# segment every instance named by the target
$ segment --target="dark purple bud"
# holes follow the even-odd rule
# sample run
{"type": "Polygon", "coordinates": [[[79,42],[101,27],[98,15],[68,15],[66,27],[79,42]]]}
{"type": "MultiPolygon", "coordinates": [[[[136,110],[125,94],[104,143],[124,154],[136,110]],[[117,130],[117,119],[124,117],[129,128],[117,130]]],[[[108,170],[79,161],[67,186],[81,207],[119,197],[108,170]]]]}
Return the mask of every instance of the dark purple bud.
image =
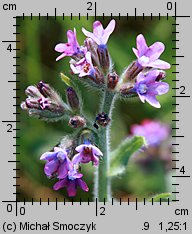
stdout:
{"type": "Polygon", "coordinates": [[[158,76],[157,77],[155,81],[160,81],[164,79],[165,79],[166,75],[166,72],[164,71],[160,71],[158,76]]]}
{"type": "Polygon", "coordinates": [[[86,123],[85,119],[79,116],[75,116],[71,118],[70,117],[69,124],[70,126],[74,128],[84,127],[86,124],[86,123]]]}
{"type": "Polygon", "coordinates": [[[51,97],[51,99],[54,95],[53,96],[54,91],[50,86],[42,81],[40,81],[37,86],[37,87],[41,94],[45,97],[51,97]]]}
{"type": "Polygon", "coordinates": [[[105,73],[109,70],[110,62],[110,60],[108,50],[106,46],[99,46],[97,50],[98,55],[99,59],[100,65],[102,69],[105,73]]]}
{"type": "Polygon", "coordinates": [[[135,78],[136,78],[139,73],[143,70],[143,67],[136,61],[134,61],[125,71],[123,77],[124,75],[123,80],[124,82],[131,81],[135,78]]]}
{"type": "Polygon", "coordinates": [[[108,76],[108,88],[113,90],[113,88],[114,90],[119,80],[119,76],[115,73],[117,72],[111,72],[113,73],[109,73],[108,76]]]}
{"type": "Polygon", "coordinates": [[[99,113],[96,118],[95,121],[94,125],[95,124],[98,123],[100,125],[104,127],[105,127],[109,124],[110,120],[109,116],[107,116],[109,115],[103,112],[101,113],[99,113]]]}
{"type": "Polygon", "coordinates": [[[79,99],[75,90],[71,87],[70,86],[67,90],[67,99],[69,104],[72,109],[72,110],[76,111],[79,110],[80,106],[79,99]]]}

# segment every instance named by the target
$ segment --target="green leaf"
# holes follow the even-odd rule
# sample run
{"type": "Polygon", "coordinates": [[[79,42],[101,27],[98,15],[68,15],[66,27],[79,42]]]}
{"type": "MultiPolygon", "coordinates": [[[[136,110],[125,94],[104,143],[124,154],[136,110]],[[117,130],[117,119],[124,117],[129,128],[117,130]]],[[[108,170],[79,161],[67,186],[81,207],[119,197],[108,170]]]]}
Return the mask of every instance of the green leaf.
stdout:
{"type": "Polygon", "coordinates": [[[152,202],[152,200],[155,202],[159,202],[161,198],[163,202],[164,201],[168,201],[167,200],[171,195],[171,193],[160,193],[162,194],[158,194],[152,197],[147,200],[148,202],[152,202]]]}
{"type": "Polygon", "coordinates": [[[61,80],[68,86],[72,86],[72,83],[69,77],[62,73],[60,73],[61,80]]]}
{"type": "Polygon", "coordinates": [[[117,149],[111,153],[111,157],[110,172],[110,176],[115,176],[124,172],[128,164],[128,162],[133,153],[134,153],[140,149],[144,144],[145,146],[145,141],[144,137],[136,136],[134,137],[125,139],[117,149]]]}

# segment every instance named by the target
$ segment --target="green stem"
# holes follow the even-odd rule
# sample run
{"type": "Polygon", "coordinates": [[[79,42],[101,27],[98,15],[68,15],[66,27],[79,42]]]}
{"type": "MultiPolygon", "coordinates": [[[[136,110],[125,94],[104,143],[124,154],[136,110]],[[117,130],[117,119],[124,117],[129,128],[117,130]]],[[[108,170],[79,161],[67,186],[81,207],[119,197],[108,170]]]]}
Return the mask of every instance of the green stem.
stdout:
{"type": "MultiPolygon", "coordinates": [[[[110,134],[109,136],[110,128],[110,124],[105,127],[100,126],[99,133],[98,131],[99,143],[99,147],[101,150],[103,154],[102,160],[100,162],[96,175],[95,196],[97,197],[99,201],[109,201],[111,197],[111,183],[109,175],[110,165],[110,134]]],[[[109,115],[110,120],[111,119],[113,104],[115,99],[114,97],[114,93],[110,92],[109,90],[105,90],[104,96],[103,97],[103,101],[101,105],[100,112],[103,112],[109,115]]]]}

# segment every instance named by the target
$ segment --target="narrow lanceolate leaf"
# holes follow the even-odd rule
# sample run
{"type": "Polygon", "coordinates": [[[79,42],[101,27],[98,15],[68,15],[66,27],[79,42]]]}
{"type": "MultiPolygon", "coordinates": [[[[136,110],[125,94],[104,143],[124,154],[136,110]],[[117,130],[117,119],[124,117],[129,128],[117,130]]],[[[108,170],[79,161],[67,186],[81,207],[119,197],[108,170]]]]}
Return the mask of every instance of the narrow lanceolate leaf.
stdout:
{"type": "Polygon", "coordinates": [[[168,199],[171,195],[171,193],[160,193],[162,194],[158,194],[149,198],[147,201],[150,202],[154,201],[155,202],[159,202],[160,200],[163,201],[167,201],[168,199]]]}
{"type": "Polygon", "coordinates": [[[110,176],[115,176],[124,172],[128,164],[128,162],[131,156],[143,146],[145,145],[145,139],[142,137],[136,136],[134,137],[125,139],[117,149],[111,153],[110,173],[110,176]]]}
{"type": "Polygon", "coordinates": [[[72,83],[69,77],[68,78],[65,74],[61,73],[60,74],[61,80],[68,86],[72,86],[72,83]]]}

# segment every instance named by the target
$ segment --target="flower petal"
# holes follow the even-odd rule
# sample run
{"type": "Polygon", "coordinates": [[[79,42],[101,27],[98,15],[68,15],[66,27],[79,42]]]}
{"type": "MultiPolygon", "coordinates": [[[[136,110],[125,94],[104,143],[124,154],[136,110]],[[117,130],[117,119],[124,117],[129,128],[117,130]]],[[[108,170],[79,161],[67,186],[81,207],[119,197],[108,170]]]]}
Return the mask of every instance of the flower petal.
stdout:
{"type": "Polygon", "coordinates": [[[139,57],[137,61],[138,61],[139,64],[143,67],[148,67],[149,66],[149,62],[150,62],[149,58],[144,55],[140,57],[139,57]]]}
{"type": "Polygon", "coordinates": [[[81,154],[79,153],[77,154],[73,157],[72,162],[75,164],[79,164],[81,162],[82,158],[81,154]]]}
{"type": "Polygon", "coordinates": [[[93,153],[94,154],[100,156],[98,155],[103,156],[103,154],[100,150],[100,149],[93,145],[91,146],[93,153]]]}
{"type": "Polygon", "coordinates": [[[78,184],[82,190],[86,191],[87,193],[89,190],[89,189],[87,185],[82,179],[78,179],[78,184]]]}
{"type": "Polygon", "coordinates": [[[63,58],[67,56],[67,54],[63,53],[55,59],[57,60],[55,61],[58,61],[63,58]]]}
{"type": "Polygon", "coordinates": [[[157,68],[162,69],[170,69],[171,65],[170,67],[170,64],[164,61],[157,59],[156,61],[150,62],[148,64],[149,67],[157,68]]]}
{"type": "Polygon", "coordinates": [[[95,21],[93,24],[93,31],[94,35],[98,37],[99,38],[101,38],[103,36],[104,32],[103,26],[102,25],[100,21],[95,21]]]}
{"type": "Polygon", "coordinates": [[[68,173],[68,166],[66,162],[64,162],[59,166],[58,170],[58,174],[57,178],[62,179],[67,177],[68,173]]]}
{"type": "Polygon", "coordinates": [[[163,52],[165,48],[164,44],[160,42],[156,42],[153,44],[148,48],[146,53],[144,54],[151,59],[150,60],[150,61],[154,61],[160,57],[160,56],[163,52]]]}
{"type": "Polygon", "coordinates": [[[146,80],[146,78],[142,72],[140,72],[137,77],[137,83],[138,83],[142,82],[146,80]]]}
{"type": "Polygon", "coordinates": [[[109,38],[109,37],[114,30],[115,28],[116,23],[114,19],[110,21],[110,22],[104,31],[104,33],[102,37],[102,44],[106,45],[109,38]]]}
{"type": "Polygon", "coordinates": [[[56,156],[56,153],[54,152],[46,152],[43,154],[42,155],[40,158],[40,160],[45,160],[49,161],[53,160],[56,156]]]}
{"type": "Polygon", "coordinates": [[[67,189],[68,195],[69,197],[73,197],[76,196],[77,190],[77,184],[76,186],[77,181],[75,180],[69,180],[68,183],[67,189]]]}
{"type": "Polygon", "coordinates": [[[134,48],[132,48],[133,51],[137,58],[139,58],[138,50],[134,48]]]}
{"type": "Polygon", "coordinates": [[[152,88],[153,89],[157,92],[157,95],[162,95],[168,92],[169,90],[169,84],[168,84],[164,82],[156,82],[153,84],[151,84],[150,89],[152,88]]]}
{"type": "Polygon", "coordinates": [[[73,45],[75,41],[76,38],[74,37],[76,36],[72,30],[68,30],[67,32],[68,44],[73,45]]]}
{"type": "Polygon", "coordinates": [[[146,83],[148,83],[155,82],[155,81],[158,76],[160,72],[159,70],[151,70],[153,71],[148,71],[150,72],[146,73],[145,77],[146,83]]]}
{"type": "Polygon", "coordinates": [[[157,99],[156,99],[155,95],[154,95],[149,94],[145,95],[145,98],[148,103],[156,108],[160,108],[161,106],[157,99]]]}
{"type": "Polygon", "coordinates": [[[143,56],[146,52],[148,48],[147,43],[146,45],[146,41],[143,35],[141,34],[139,35],[138,35],[136,40],[137,42],[137,48],[139,57],[143,56]]]}
{"type": "Polygon", "coordinates": [[[57,153],[57,159],[61,162],[62,162],[66,159],[67,155],[67,152],[66,152],[62,150],[58,152],[57,153]]]}
{"type": "Polygon", "coordinates": [[[141,95],[138,91],[137,93],[138,95],[141,101],[141,102],[145,103],[146,97],[145,99],[145,95],[141,95]]]}
{"type": "Polygon", "coordinates": [[[59,164],[58,160],[53,160],[51,161],[46,163],[44,169],[45,174],[48,176],[52,176],[52,174],[56,172],[59,166],[59,164]]]}
{"type": "Polygon", "coordinates": [[[99,158],[97,156],[93,155],[93,164],[94,166],[98,166],[99,162],[99,158]]]}
{"type": "Polygon", "coordinates": [[[66,44],[62,43],[58,44],[55,46],[55,51],[62,53],[66,50],[67,47],[66,44]]]}
{"type": "Polygon", "coordinates": [[[62,188],[67,186],[67,183],[68,181],[66,177],[65,179],[59,180],[53,187],[54,190],[58,190],[62,188]]]}
{"type": "Polygon", "coordinates": [[[98,36],[96,36],[92,33],[83,28],[82,27],[82,31],[84,34],[85,35],[93,40],[94,40],[99,46],[100,42],[99,38],[96,37],[98,36]]]}
{"type": "Polygon", "coordinates": [[[80,67],[78,66],[73,65],[75,64],[70,64],[70,67],[73,73],[75,74],[79,74],[80,72],[80,67]]]}
{"type": "Polygon", "coordinates": [[[86,144],[82,144],[78,146],[74,149],[78,152],[82,152],[84,149],[84,147],[88,147],[87,146],[86,144]]]}

